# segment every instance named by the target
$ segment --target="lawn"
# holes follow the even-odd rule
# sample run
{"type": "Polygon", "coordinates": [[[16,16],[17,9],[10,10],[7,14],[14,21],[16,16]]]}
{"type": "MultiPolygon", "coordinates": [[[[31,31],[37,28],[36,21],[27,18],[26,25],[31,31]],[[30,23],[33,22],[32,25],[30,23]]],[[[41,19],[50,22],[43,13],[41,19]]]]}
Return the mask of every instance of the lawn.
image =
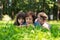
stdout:
{"type": "Polygon", "coordinates": [[[51,25],[51,29],[49,30],[45,29],[41,27],[38,27],[38,26],[34,28],[33,29],[31,25],[29,28],[26,28],[25,26],[21,28],[20,28],[17,26],[13,25],[13,21],[6,21],[8,22],[4,21],[0,21],[0,40],[60,40],[60,23],[59,25],[60,21],[56,22],[58,21],[49,21],[49,22],[51,25]]]}

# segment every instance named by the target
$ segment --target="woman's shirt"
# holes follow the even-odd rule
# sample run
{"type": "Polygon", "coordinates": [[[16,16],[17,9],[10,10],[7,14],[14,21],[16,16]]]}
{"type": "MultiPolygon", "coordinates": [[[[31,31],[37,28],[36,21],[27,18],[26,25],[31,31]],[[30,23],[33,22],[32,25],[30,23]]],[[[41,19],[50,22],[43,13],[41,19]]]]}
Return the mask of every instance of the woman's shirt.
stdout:
{"type": "Polygon", "coordinates": [[[49,30],[50,28],[50,23],[49,25],[46,21],[42,26],[47,29],[49,30]]]}
{"type": "Polygon", "coordinates": [[[50,29],[50,23],[49,25],[46,21],[45,23],[41,25],[41,23],[37,21],[34,23],[35,28],[37,26],[41,27],[42,25],[43,28],[50,29]]]}

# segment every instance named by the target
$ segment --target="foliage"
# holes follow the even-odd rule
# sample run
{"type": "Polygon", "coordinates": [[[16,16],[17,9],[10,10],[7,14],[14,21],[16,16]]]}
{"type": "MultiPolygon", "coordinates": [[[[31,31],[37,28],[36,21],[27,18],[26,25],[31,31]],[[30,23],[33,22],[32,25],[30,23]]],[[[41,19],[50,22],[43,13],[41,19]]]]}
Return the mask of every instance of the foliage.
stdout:
{"type": "Polygon", "coordinates": [[[27,27],[25,26],[21,28],[17,26],[14,25],[10,22],[7,23],[6,21],[5,24],[2,20],[2,23],[0,20],[0,40],[60,40],[60,26],[59,28],[60,24],[56,25],[58,24],[51,24],[51,29],[49,30],[43,28],[38,26],[34,28],[33,29],[31,25],[29,28],[25,28],[27,27]]]}
{"type": "MultiPolygon", "coordinates": [[[[3,5],[3,14],[7,14],[12,17],[14,18],[14,15],[18,13],[18,11],[22,11],[21,10],[25,12],[31,10],[31,11],[35,11],[38,12],[42,10],[46,12],[47,14],[54,14],[52,13],[56,14],[57,14],[57,12],[58,8],[56,4],[56,0],[17,0],[19,1],[15,0],[1,0],[1,1],[3,5]],[[13,16],[12,13],[12,12],[14,12],[13,16]],[[55,6],[54,7],[54,5],[55,5],[55,6]],[[57,9],[57,10],[56,11],[56,9],[57,9]],[[50,13],[50,12],[51,12],[51,13],[50,13]]],[[[55,16],[54,19],[56,19],[55,16]]]]}

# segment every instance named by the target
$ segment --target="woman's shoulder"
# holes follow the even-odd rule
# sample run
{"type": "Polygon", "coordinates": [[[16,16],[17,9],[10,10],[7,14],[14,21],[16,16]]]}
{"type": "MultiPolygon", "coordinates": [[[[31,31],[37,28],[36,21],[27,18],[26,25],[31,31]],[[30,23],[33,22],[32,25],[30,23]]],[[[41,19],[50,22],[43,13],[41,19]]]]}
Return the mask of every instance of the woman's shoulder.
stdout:
{"type": "Polygon", "coordinates": [[[41,25],[37,20],[35,23],[34,21],[34,26],[41,26],[41,25]]]}

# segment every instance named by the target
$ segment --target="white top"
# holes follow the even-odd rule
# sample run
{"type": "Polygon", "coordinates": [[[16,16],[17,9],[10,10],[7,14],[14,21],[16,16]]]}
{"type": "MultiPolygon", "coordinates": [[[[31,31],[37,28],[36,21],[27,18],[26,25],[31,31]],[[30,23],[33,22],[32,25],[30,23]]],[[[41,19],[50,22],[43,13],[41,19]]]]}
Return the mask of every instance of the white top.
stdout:
{"type": "Polygon", "coordinates": [[[44,23],[42,26],[45,28],[47,28],[49,30],[50,29],[50,25],[48,23],[44,23]]]}

